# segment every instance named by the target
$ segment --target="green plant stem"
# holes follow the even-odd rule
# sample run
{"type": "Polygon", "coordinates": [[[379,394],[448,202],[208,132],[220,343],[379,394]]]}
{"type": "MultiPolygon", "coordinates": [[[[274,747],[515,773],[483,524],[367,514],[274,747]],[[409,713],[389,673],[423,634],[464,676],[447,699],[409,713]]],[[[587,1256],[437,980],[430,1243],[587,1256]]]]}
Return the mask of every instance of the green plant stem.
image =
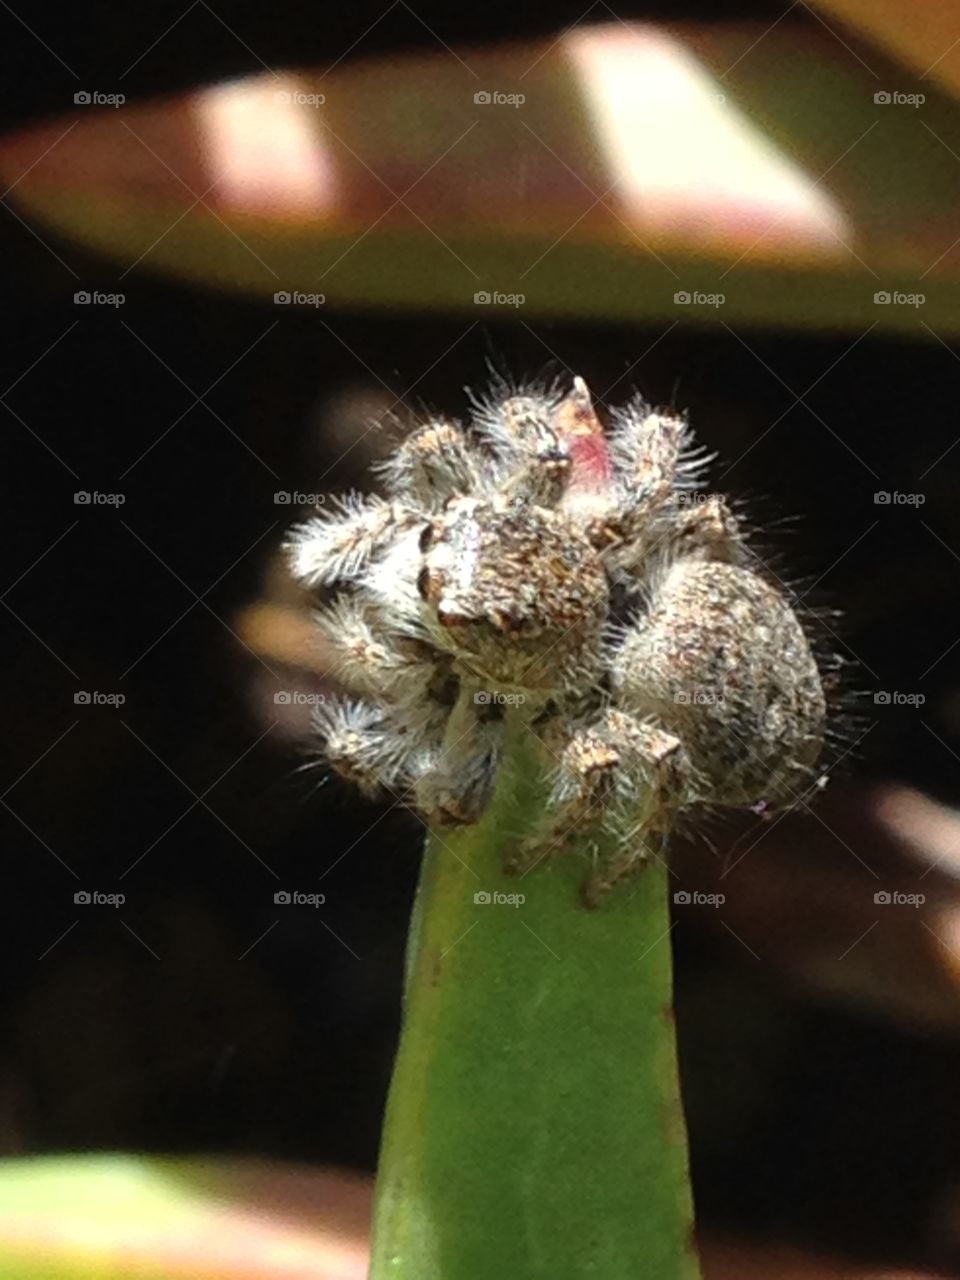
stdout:
{"type": "Polygon", "coordinates": [[[578,891],[587,866],[581,858],[552,859],[520,879],[501,872],[501,853],[532,825],[545,796],[521,714],[511,710],[506,763],[492,803],[479,826],[429,838],[410,938],[404,1025],[388,1104],[378,1184],[370,1280],[697,1280],[684,1122],[680,1099],[672,1011],[670,932],[665,868],[656,861],[594,911],[583,908],[578,891]],[[476,894],[524,894],[520,905],[476,900],[476,894]]]}

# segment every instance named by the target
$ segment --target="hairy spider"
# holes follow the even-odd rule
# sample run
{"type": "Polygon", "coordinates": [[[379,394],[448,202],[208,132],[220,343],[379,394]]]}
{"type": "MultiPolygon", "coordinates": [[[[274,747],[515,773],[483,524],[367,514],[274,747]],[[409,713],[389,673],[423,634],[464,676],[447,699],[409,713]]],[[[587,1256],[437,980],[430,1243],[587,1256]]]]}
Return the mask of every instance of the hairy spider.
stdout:
{"type": "Polygon", "coordinates": [[[492,791],[502,751],[505,707],[526,720],[554,784],[548,818],[510,854],[512,867],[522,870],[601,826],[615,834],[615,854],[596,859],[585,893],[594,904],[644,862],[650,836],[662,842],[681,810],[697,805],[740,807],[790,802],[810,782],[823,745],[826,711],[821,675],[804,631],[783,590],[762,572],[724,498],[696,493],[707,461],[681,416],[653,411],[638,397],[613,413],[605,431],[582,378],[569,388],[501,388],[475,405],[469,426],[438,418],[415,430],[379,469],[386,496],[349,495],[292,533],[288,549],[294,573],[305,585],[342,588],[317,621],[340,660],[339,676],[356,697],[325,704],[318,719],[326,757],[336,771],[371,793],[383,788],[404,794],[431,825],[478,822],[492,791]]]}

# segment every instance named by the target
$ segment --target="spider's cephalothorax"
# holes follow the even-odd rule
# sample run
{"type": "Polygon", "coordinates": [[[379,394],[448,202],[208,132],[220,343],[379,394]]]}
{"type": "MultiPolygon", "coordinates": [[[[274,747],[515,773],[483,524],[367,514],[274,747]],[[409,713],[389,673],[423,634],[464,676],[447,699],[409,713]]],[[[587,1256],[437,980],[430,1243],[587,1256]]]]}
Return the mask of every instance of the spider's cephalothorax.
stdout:
{"type": "Polygon", "coordinates": [[[592,662],[596,676],[602,630],[607,617],[608,585],[602,558],[577,523],[563,513],[531,502],[497,498],[490,500],[455,498],[426,528],[421,543],[426,553],[417,583],[426,605],[426,622],[437,645],[462,661],[463,669],[495,687],[560,693],[592,662]]]}
{"type": "Polygon", "coordinates": [[[502,751],[504,706],[517,707],[555,781],[548,820],[510,856],[515,867],[529,866],[601,825],[616,836],[588,882],[587,895],[593,902],[644,861],[651,837],[662,840],[680,811],[696,805],[731,806],[791,803],[811,785],[824,738],[825,700],[818,665],[787,595],[756,563],[725,500],[695,492],[706,459],[692,447],[685,420],[633,400],[602,427],[581,378],[567,392],[530,390],[479,402],[469,426],[435,419],[413,432],[379,469],[387,491],[384,497],[352,496],[293,532],[289,550],[295,575],[308,586],[337,586],[341,591],[317,620],[340,660],[337,675],[356,697],[324,706],[319,725],[331,766],[369,791],[385,788],[410,798],[431,824],[477,822],[490,796],[502,751]]]}

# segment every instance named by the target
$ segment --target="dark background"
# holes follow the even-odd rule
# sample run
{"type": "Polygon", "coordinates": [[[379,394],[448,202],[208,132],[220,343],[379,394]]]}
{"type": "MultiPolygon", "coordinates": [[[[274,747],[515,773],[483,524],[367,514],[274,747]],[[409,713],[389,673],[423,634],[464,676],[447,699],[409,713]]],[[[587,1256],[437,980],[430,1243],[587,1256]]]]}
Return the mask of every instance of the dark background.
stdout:
{"type": "MultiPolygon", "coordinates": [[[[372,1169],[398,1023],[399,977],[422,828],[398,807],[372,805],[300,768],[305,751],[267,733],[257,692],[263,668],[232,632],[238,613],[261,594],[290,512],[272,501],[276,489],[333,488],[361,481],[365,446],[336,462],[344,446],[324,437],[332,400],[374,387],[367,365],[399,395],[441,356],[412,399],[457,413],[465,408],[464,385],[482,383],[487,358],[518,375],[571,368],[605,390],[659,338],[610,399],[634,390],[688,408],[701,439],[730,463],[789,410],[722,482],[769,529],[763,544],[795,581],[818,581],[807,603],[842,610],[847,702],[872,713],[870,689],[923,690],[940,738],[960,752],[955,706],[958,646],[921,681],[918,676],[960,636],[958,447],[921,482],[917,477],[957,439],[958,355],[935,341],[697,329],[685,323],[646,329],[507,320],[471,326],[472,316],[325,312],[322,321],[251,302],[165,281],[138,267],[121,313],[74,309],[74,288],[109,289],[122,268],[52,241],[80,285],[15,218],[0,213],[4,287],[0,387],[5,393],[0,634],[2,845],[2,1151],[118,1149],[263,1153],[372,1169]],[[327,893],[324,913],[273,906],[282,887],[327,893]],[[923,509],[878,510],[873,490],[926,491],[923,509]],[[124,909],[73,905],[79,888],[126,893],[124,909]],[[75,506],[79,489],[125,493],[123,508],[75,506]],[[123,708],[74,705],[79,689],[125,693],[123,708]],[[802,393],[836,362],[808,399],[846,448],[784,386],[802,393]],[[203,407],[185,387],[199,394],[241,358],[203,407]]],[[[865,1253],[939,1256],[918,1224],[960,1169],[953,1119],[958,1048],[853,1007],[831,1008],[779,981],[740,948],[683,921],[675,933],[681,1046],[689,1087],[696,1190],[705,1223],[838,1244],[865,1253]],[[745,1072],[762,1078],[763,1108],[745,1109],[730,1084],[745,1072]]],[[[22,15],[85,82],[106,86],[185,10],[94,4],[68,15],[22,15]]],[[[326,65],[379,17],[378,7],[286,4],[217,10],[249,47],[272,65],[326,65]]],[[[910,711],[888,713],[843,761],[848,788],[899,779],[955,802],[958,763],[910,711]]],[[[260,66],[201,2],[125,79],[130,101],[260,66]]],[[[8,128],[68,111],[77,82],[10,13],[0,13],[3,124],[8,128]]],[[[471,14],[424,2],[417,11],[449,45],[556,30],[580,17],[580,5],[488,5],[471,14]]],[[[434,40],[402,4],[365,36],[355,54],[433,44],[434,40]]],[[[713,6],[621,7],[621,16],[718,18],[713,6]]],[[[779,10],[758,3],[729,13],[772,19],[779,10]]],[[[820,834],[799,814],[802,835],[814,845],[820,834]]]]}

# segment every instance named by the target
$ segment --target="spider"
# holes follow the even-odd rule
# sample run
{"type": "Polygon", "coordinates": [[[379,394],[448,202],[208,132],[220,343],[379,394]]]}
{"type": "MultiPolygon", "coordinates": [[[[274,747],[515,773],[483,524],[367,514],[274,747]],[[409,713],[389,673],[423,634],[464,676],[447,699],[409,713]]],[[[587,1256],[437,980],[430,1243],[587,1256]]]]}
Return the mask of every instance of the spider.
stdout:
{"type": "Polygon", "coordinates": [[[503,751],[505,715],[522,714],[551,779],[552,794],[541,823],[510,852],[508,869],[521,872],[603,829],[616,835],[594,859],[584,896],[594,906],[649,858],[649,840],[664,842],[681,812],[694,806],[755,807],[788,802],[810,781],[824,742],[826,707],[823,683],[810,643],[784,591],[758,568],[738,521],[722,496],[698,493],[708,458],[695,446],[685,419],[634,398],[602,425],[583,378],[569,386],[497,387],[473,403],[469,425],[437,417],[414,430],[378,469],[384,496],[350,494],[292,532],[287,548],[294,575],[308,587],[341,589],[316,620],[340,661],[339,677],[354,696],[326,703],[318,719],[326,757],[333,769],[371,794],[383,788],[405,795],[430,826],[477,823],[492,793],[503,751]]]}

